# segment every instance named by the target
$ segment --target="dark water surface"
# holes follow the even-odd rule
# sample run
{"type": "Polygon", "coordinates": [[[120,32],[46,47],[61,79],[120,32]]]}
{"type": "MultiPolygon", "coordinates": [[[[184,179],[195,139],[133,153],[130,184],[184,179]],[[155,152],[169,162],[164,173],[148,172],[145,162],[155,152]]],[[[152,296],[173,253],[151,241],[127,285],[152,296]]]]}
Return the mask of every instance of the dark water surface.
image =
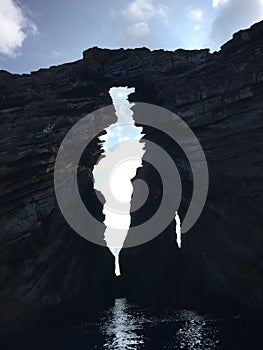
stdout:
{"type": "Polygon", "coordinates": [[[150,310],[137,307],[131,304],[127,303],[126,299],[117,299],[114,306],[106,312],[101,315],[95,322],[87,322],[84,324],[76,327],[55,332],[51,334],[44,334],[26,337],[10,341],[4,349],[17,350],[92,350],[94,349],[105,350],[147,349],[151,350],[168,349],[210,350],[219,349],[239,350],[244,349],[252,350],[263,349],[262,340],[262,335],[259,324],[239,317],[235,317],[227,319],[214,318],[210,316],[201,316],[192,311],[173,311],[155,312],[150,310]]]}

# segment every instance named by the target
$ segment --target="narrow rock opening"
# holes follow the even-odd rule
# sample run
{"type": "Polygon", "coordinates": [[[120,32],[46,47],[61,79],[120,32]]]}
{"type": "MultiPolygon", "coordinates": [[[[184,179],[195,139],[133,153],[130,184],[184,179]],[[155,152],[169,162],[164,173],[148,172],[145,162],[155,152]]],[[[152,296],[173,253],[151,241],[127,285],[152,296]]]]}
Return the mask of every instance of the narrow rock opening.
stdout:
{"type": "Polygon", "coordinates": [[[181,248],[181,221],[178,211],[176,211],[175,214],[176,230],[176,241],[179,248],[181,248]]]}
{"type": "Polygon", "coordinates": [[[140,141],[143,135],[141,127],[136,127],[131,108],[134,105],[128,101],[128,96],[135,92],[135,88],[121,87],[112,87],[109,91],[116,112],[117,122],[112,124],[105,130],[106,134],[100,137],[102,144],[103,151],[102,156],[94,168],[93,173],[95,181],[94,188],[104,196],[105,202],[103,209],[103,213],[105,217],[104,223],[106,227],[104,235],[107,245],[112,253],[115,257],[115,273],[118,277],[121,273],[119,263],[119,254],[122,247],[131,223],[130,208],[131,210],[131,199],[133,191],[133,187],[131,181],[136,174],[138,168],[142,166],[142,159],[144,152],[144,143],[140,141]]]}

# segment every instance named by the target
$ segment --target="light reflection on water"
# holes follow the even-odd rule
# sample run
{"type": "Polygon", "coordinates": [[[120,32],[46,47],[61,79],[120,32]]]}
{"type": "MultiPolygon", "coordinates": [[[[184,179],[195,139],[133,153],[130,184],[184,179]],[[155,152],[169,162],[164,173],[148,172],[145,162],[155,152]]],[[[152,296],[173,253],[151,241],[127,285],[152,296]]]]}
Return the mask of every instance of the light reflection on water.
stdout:
{"type": "Polygon", "coordinates": [[[142,324],[142,320],[129,312],[129,308],[127,303],[125,299],[116,299],[115,304],[112,310],[112,316],[110,316],[108,320],[102,328],[102,332],[109,338],[104,345],[104,349],[136,349],[139,344],[144,344],[143,334],[138,334],[143,328],[142,324]]]}
{"type": "Polygon", "coordinates": [[[219,342],[216,338],[217,331],[215,327],[211,322],[207,321],[202,317],[197,315],[193,312],[188,311],[182,313],[184,323],[183,327],[178,330],[176,337],[178,343],[180,344],[180,348],[193,349],[217,349],[217,343],[219,342]]]}
{"type": "Polygon", "coordinates": [[[117,299],[115,305],[105,318],[101,330],[106,337],[106,341],[103,347],[108,350],[144,349],[147,342],[155,335],[158,336],[152,345],[158,349],[158,342],[162,349],[180,349],[199,350],[203,349],[210,350],[217,349],[218,340],[216,338],[217,332],[215,326],[210,320],[198,315],[194,312],[188,311],[181,311],[177,313],[165,313],[158,316],[146,315],[143,310],[137,309],[126,302],[126,299],[117,299]]]}
{"type": "Polygon", "coordinates": [[[166,311],[155,311],[151,309],[142,308],[129,303],[124,299],[117,299],[115,305],[94,319],[73,327],[41,333],[19,337],[10,337],[5,347],[0,340],[3,349],[14,350],[163,350],[232,350],[236,349],[241,350],[255,350],[262,349],[262,330],[259,320],[253,320],[240,317],[216,318],[208,316],[201,316],[194,312],[185,310],[177,311],[172,310],[166,311]]]}

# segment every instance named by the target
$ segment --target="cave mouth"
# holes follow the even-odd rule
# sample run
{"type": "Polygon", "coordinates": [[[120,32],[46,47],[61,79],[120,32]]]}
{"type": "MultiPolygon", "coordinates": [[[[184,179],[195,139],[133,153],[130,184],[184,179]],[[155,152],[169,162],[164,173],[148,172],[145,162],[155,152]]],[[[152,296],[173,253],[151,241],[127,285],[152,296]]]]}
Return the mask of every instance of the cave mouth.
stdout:
{"type": "Polygon", "coordinates": [[[104,130],[106,133],[99,138],[102,146],[102,155],[98,162],[94,167],[93,173],[94,179],[94,188],[102,194],[105,199],[103,210],[105,217],[104,223],[106,227],[104,236],[107,246],[115,257],[115,273],[117,277],[122,273],[119,264],[119,254],[128,232],[131,222],[131,218],[130,214],[133,189],[131,181],[135,176],[138,168],[142,166],[142,159],[144,152],[144,144],[141,140],[143,136],[142,131],[142,127],[137,127],[133,118],[133,112],[131,108],[134,104],[129,102],[128,97],[130,94],[135,92],[135,88],[119,86],[110,88],[109,91],[115,111],[117,121],[104,130]],[[132,147],[132,155],[130,151],[132,147]]]}

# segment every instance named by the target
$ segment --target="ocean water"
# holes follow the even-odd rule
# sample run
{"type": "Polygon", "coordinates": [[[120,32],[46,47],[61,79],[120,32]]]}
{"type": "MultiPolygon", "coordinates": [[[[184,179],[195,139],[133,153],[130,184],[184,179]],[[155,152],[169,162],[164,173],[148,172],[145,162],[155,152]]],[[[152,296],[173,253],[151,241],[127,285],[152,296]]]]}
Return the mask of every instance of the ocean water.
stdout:
{"type": "Polygon", "coordinates": [[[195,312],[186,310],[178,311],[166,311],[158,312],[136,306],[127,302],[125,298],[117,299],[114,306],[102,314],[94,321],[90,321],[75,327],[58,330],[51,333],[44,333],[21,337],[7,342],[4,348],[10,350],[91,350],[95,349],[106,350],[147,349],[151,350],[168,349],[210,350],[219,349],[240,350],[244,349],[251,350],[259,350],[263,348],[262,341],[262,332],[258,323],[237,316],[225,319],[209,316],[199,315],[195,312]]]}

